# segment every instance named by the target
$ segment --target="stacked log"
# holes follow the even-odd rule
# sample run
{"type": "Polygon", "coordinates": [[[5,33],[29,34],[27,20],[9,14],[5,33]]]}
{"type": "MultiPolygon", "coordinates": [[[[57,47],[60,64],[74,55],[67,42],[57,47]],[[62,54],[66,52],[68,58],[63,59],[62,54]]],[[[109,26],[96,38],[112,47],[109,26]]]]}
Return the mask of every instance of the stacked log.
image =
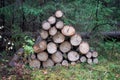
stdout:
{"type": "Polygon", "coordinates": [[[97,64],[98,62],[98,58],[97,60],[98,54],[96,51],[90,50],[90,47],[88,43],[82,39],[81,35],[76,32],[74,27],[70,25],[65,25],[63,21],[62,22],[60,18],[63,16],[63,12],[61,10],[57,10],[54,15],[51,16],[46,20],[42,22],[42,29],[40,30],[40,34],[38,38],[42,38],[40,39],[41,40],[37,39],[33,47],[34,51],[34,55],[33,53],[30,58],[29,65],[36,68],[40,68],[42,67],[44,68],[49,67],[53,67],[55,65],[62,65],[67,67],[70,65],[68,64],[74,65],[78,62],[83,62],[81,63],[87,62],[89,64],[93,64],[91,63],[97,64]]]}

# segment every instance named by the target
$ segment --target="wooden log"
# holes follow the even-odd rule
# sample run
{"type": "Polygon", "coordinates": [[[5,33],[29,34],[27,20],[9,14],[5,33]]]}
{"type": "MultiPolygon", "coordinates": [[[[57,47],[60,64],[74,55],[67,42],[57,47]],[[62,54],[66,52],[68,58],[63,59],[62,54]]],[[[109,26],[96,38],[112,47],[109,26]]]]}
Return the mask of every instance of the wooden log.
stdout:
{"type": "Polygon", "coordinates": [[[58,29],[62,29],[64,26],[64,25],[63,21],[58,21],[56,24],[56,28],[58,29]]]}
{"type": "Polygon", "coordinates": [[[35,59],[36,59],[36,55],[35,54],[31,54],[30,57],[32,60],[35,59]]]}
{"type": "Polygon", "coordinates": [[[98,52],[94,51],[92,53],[92,57],[97,57],[98,56],[98,52]]]}
{"type": "Polygon", "coordinates": [[[87,58],[91,58],[92,56],[92,52],[89,51],[86,55],[87,58]]]}
{"type": "Polygon", "coordinates": [[[71,61],[77,61],[79,58],[80,57],[78,53],[74,51],[70,51],[68,54],[68,60],[71,61]]]}
{"type": "Polygon", "coordinates": [[[49,35],[47,31],[43,30],[41,30],[40,33],[41,38],[43,39],[47,39],[49,35]]]}
{"type": "Polygon", "coordinates": [[[49,30],[51,26],[49,22],[45,21],[42,23],[42,28],[45,30],[49,30]]]}
{"type": "Polygon", "coordinates": [[[79,51],[83,54],[87,54],[89,51],[89,44],[88,43],[83,41],[79,46],[79,51]]]}
{"type": "Polygon", "coordinates": [[[35,53],[38,53],[43,51],[47,48],[47,44],[45,40],[41,41],[40,40],[39,44],[35,44],[33,47],[35,53]]]}
{"type": "Polygon", "coordinates": [[[68,61],[67,60],[63,60],[62,62],[62,66],[64,66],[68,67],[69,65],[68,61]]]}
{"type": "Polygon", "coordinates": [[[74,66],[76,65],[76,62],[71,62],[71,65],[74,66]]]}
{"type": "Polygon", "coordinates": [[[41,52],[37,54],[37,56],[38,60],[43,61],[47,61],[48,57],[48,53],[46,52],[41,52]]]}
{"type": "Polygon", "coordinates": [[[34,68],[40,68],[41,64],[41,62],[39,60],[35,59],[33,60],[29,60],[29,65],[34,68]]]}
{"type": "Polygon", "coordinates": [[[52,36],[54,36],[57,32],[57,31],[56,27],[51,27],[49,30],[49,34],[52,36]]]}
{"type": "Polygon", "coordinates": [[[54,16],[50,16],[48,19],[48,22],[51,24],[55,24],[56,22],[56,18],[54,16]]]}
{"type": "Polygon", "coordinates": [[[52,59],[55,63],[59,63],[62,62],[63,58],[63,56],[61,52],[59,51],[55,52],[57,53],[52,54],[51,59],[52,57],[52,59]]]}
{"type": "Polygon", "coordinates": [[[72,26],[66,25],[66,27],[65,25],[61,31],[65,36],[71,36],[75,34],[75,30],[72,26]]]}
{"type": "Polygon", "coordinates": [[[72,36],[70,40],[70,41],[73,46],[77,46],[81,43],[82,39],[80,35],[78,34],[76,34],[72,36]]]}
{"type": "Polygon", "coordinates": [[[98,64],[98,58],[93,58],[93,62],[94,64],[98,64]]]}
{"type": "Polygon", "coordinates": [[[47,50],[49,54],[53,54],[57,51],[57,47],[55,43],[51,42],[50,41],[47,45],[47,50]]]}
{"type": "Polygon", "coordinates": [[[49,59],[46,61],[42,62],[42,64],[44,68],[53,67],[54,66],[54,62],[50,59],[49,59]]]}
{"type": "Polygon", "coordinates": [[[92,62],[93,64],[92,59],[87,59],[87,63],[90,64],[92,64],[92,62]]]}
{"type": "Polygon", "coordinates": [[[80,62],[86,62],[87,60],[88,59],[84,56],[81,56],[80,58],[80,62]]]}
{"type": "Polygon", "coordinates": [[[62,43],[65,39],[65,37],[62,33],[58,32],[56,32],[58,33],[53,36],[53,41],[56,43],[62,43]]]}
{"type": "Polygon", "coordinates": [[[16,54],[15,53],[12,59],[9,63],[10,66],[14,67],[16,63],[17,61],[18,63],[18,61],[20,57],[21,56],[19,56],[16,54]]]}
{"type": "Polygon", "coordinates": [[[55,13],[55,15],[57,18],[61,18],[63,16],[63,12],[61,10],[57,10],[55,13]]]}
{"type": "Polygon", "coordinates": [[[71,50],[71,44],[67,41],[63,41],[65,42],[61,43],[59,49],[60,47],[60,52],[61,50],[64,54],[65,53],[71,50]]]}

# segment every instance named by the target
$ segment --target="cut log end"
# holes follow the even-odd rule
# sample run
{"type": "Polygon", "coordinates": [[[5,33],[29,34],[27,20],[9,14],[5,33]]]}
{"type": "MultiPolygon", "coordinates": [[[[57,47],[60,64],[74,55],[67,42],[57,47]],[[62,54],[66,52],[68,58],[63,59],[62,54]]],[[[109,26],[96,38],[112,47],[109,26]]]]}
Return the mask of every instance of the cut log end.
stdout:
{"type": "Polygon", "coordinates": [[[35,59],[36,60],[31,60],[29,61],[29,65],[34,68],[40,68],[41,64],[41,62],[39,60],[35,59]]]}
{"type": "Polygon", "coordinates": [[[48,61],[42,62],[42,64],[44,68],[53,67],[54,66],[54,62],[50,59],[46,60],[48,61]]]}
{"type": "Polygon", "coordinates": [[[47,39],[49,35],[47,31],[43,30],[41,30],[40,33],[41,38],[43,39],[47,39]]]}
{"type": "Polygon", "coordinates": [[[58,18],[61,18],[63,16],[63,12],[60,10],[59,10],[55,12],[55,16],[58,18]]]}
{"type": "Polygon", "coordinates": [[[89,51],[89,44],[86,42],[82,42],[79,46],[79,51],[83,54],[87,54],[89,51]]]}
{"type": "Polygon", "coordinates": [[[60,47],[59,47],[62,52],[65,53],[71,50],[71,48],[72,48],[70,43],[67,41],[63,41],[65,42],[61,43],[60,47]]]}
{"type": "Polygon", "coordinates": [[[48,53],[53,54],[57,51],[57,47],[55,43],[51,42],[47,44],[47,49],[48,53]]]}
{"type": "Polygon", "coordinates": [[[68,61],[67,60],[63,60],[62,62],[62,66],[64,66],[68,67],[69,65],[68,61]]]}
{"type": "Polygon", "coordinates": [[[58,29],[62,29],[64,26],[64,25],[63,21],[58,21],[56,24],[56,28],[58,29]]]}
{"type": "Polygon", "coordinates": [[[74,51],[70,51],[68,54],[68,59],[71,61],[77,61],[79,58],[79,54],[78,53],[74,51]]]}
{"type": "Polygon", "coordinates": [[[84,56],[81,56],[80,58],[80,62],[86,62],[87,60],[88,59],[84,56]]]}
{"type": "Polygon", "coordinates": [[[56,18],[53,16],[52,16],[48,18],[48,22],[51,24],[55,24],[56,22],[56,18]]]}
{"type": "Polygon", "coordinates": [[[53,36],[53,41],[56,43],[61,43],[65,40],[65,36],[59,32],[56,32],[58,33],[53,36]]]}
{"type": "Polygon", "coordinates": [[[52,36],[54,36],[57,32],[57,31],[56,27],[51,27],[49,30],[49,34],[52,36]]]}
{"type": "Polygon", "coordinates": [[[46,61],[48,58],[48,53],[44,52],[41,52],[37,54],[37,58],[41,61],[46,61]]]}
{"type": "Polygon", "coordinates": [[[49,22],[45,21],[42,23],[42,28],[45,30],[49,30],[51,26],[49,22]]]}

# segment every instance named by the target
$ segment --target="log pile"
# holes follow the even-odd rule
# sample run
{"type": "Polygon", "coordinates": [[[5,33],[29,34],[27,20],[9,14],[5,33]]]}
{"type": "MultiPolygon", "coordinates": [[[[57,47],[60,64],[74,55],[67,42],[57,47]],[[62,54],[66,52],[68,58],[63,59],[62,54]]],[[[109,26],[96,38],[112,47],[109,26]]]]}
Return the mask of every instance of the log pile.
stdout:
{"type": "Polygon", "coordinates": [[[57,65],[69,66],[71,63],[71,65],[75,65],[77,62],[81,62],[82,63],[87,62],[89,64],[93,64],[91,63],[97,64],[98,62],[98,53],[96,51],[90,50],[90,48],[89,44],[85,41],[82,40],[81,35],[76,32],[74,27],[70,25],[65,25],[63,21],[61,19],[63,15],[63,12],[61,10],[57,10],[54,15],[51,16],[46,20],[42,22],[42,29],[40,30],[40,34],[36,40],[36,41],[33,47],[34,50],[34,54],[31,55],[29,61],[29,65],[36,68],[39,68],[44,67],[42,68],[51,67],[57,65]]]}

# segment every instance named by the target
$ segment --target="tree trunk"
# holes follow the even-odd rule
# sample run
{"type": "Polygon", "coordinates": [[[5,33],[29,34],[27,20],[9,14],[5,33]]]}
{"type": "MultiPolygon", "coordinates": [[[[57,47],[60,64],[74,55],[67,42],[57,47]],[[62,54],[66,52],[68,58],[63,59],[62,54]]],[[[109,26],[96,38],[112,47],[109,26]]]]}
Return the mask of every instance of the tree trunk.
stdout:
{"type": "Polygon", "coordinates": [[[42,23],[42,28],[45,30],[49,30],[51,26],[49,22],[45,21],[42,23]]]}
{"type": "Polygon", "coordinates": [[[29,63],[30,66],[34,68],[40,68],[41,64],[41,62],[39,60],[35,59],[34,60],[30,60],[29,63]]]}
{"type": "Polygon", "coordinates": [[[52,16],[48,18],[48,22],[51,24],[55,24],[56,22],[56,18],[53,16],[52,16]]]}
{"type": "Polygon", "coordinates": [[[63,12],[60,10],[59,10],[55,12],[55,16],[58,18],[61,18],[63,16],[63,12]]]}
{"type": "Polygon", "coordinates": [[[70,51],[68,54],[68,60],[71,61],[77,61],[79,58],[79,54],[78,53],[74,51],[70,51]]]}
{"type": "Polygon", "coordinates": [[[58,33],[53,36],[53,41],[56,43],[61,43],[65,40],[65,36],[59,32],[56,32],[58,33]]]}
{"type": "Polygon", "coordinates": [[[48,53],[46,52],[41,52],[37,54],[37,56],[38,60],[43,61],[47,61],[48,57],[48,53]]]}
{"type": "Polygon", "coordinates": [[[47,50],[49,54],[53,54],[57,51],[57,47],[55,43],[51,42],[47,44],[47,50]]]}
{"type": "Polygon", "coordinates": [[[75,29],[71,26],[67,26],[69,25],[65,26],[64,26],[61,32],[66,36],[71,36],[75,34],[75,29]]]}
{"type": "Polygon", "coordinates": [[[47,39],[49,35],[47,31],[43,30],[41,30],[40,33],[41,38],[43,39],[47,39]]]}
{"type": "Polygon", "coordinates": [[[79,51],[83,54],[87,54],[89,50],[89,44],[86,42],[82,42],[79,46],[79,51]]]}
{"type": "Polygon", "coordinates": [[[59,51],[55,52],[57,53],[52,54],[51,59],[52,57],[52,59],[55,63],[59,63],[62,62],[63,58],[63,56],[61,52],[59,51]]]}
{"type": "Polygon", "coordinates": [[[64,25],[63,21],[58,21],[56,24],[56,28],[58,29],[62,29],[64,26],[64,25]]]}
{"type": "Polygon", "coordinates": [[[53,67],[54,66],[54,62],[50,59],[48,59],[48,60],[42,63],[42,64],[44,68],[53,67]]]}
{"type": "Polygon", "coordinates": [[[72,48],[70,43],[68,41],[64,41],[64,42],[60,44],[59,49],[60,47],[60,52],[61,50],[64,54],[65,53],[71,50],[71,48],[72,48]]]}
{"type": "Polygon", "coordinates": [[[70,40],[70,41],[73,46],[77,46],[81,43],[82,39],[80,35],[78,34],[76,34],[72,36],[70,40]]]}
{"type": "Polygon", "coordinates": [[[54,36],[57,32],[57,31],[56,27],[51,27],[49,30],[49,34],[52,36],[54,36]]]}

